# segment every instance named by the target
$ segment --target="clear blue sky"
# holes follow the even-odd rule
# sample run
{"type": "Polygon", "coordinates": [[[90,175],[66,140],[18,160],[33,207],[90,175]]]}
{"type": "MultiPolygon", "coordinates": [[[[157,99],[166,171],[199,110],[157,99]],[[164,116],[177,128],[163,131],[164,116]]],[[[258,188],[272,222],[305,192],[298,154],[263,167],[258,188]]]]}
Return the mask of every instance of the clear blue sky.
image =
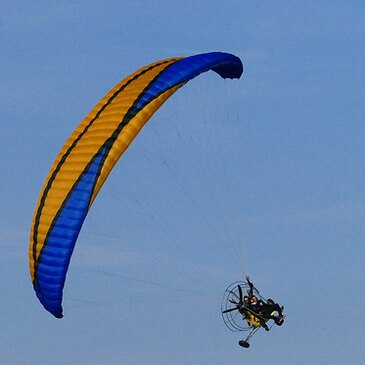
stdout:
{"type": "Polygon", "coordinates": [[[234,364],[252,360],[257,364],[361,364],[365,358],[363,305],[364,301],[365,173],[364,123],[365,5],[362,1],[130,1],[2,1],[0,17],[1,168],[0,241],[0,362],[7,365],[140,364],[234,364]],[[243,59],[246,74],[238,81],[222,80],[213,74],[199,77],[177,93],[159,110],[109,177],[86,220],[73,256],[65,291],[65,317],[59,321],[46,312],[35,298],[28,273],[28,240],[32,214],[46,174],[66,138],[100,98],[122,78],[142,66],[159,59],[212,51],[230,51],[243,59]],[[288,315],[285,326],[257,334],[249,351],[236,346],[241,335],[228,332],[220,318],[220,300],[226,286],[246,273],[250,275],[264,294],[284,303],[288,315]]]}

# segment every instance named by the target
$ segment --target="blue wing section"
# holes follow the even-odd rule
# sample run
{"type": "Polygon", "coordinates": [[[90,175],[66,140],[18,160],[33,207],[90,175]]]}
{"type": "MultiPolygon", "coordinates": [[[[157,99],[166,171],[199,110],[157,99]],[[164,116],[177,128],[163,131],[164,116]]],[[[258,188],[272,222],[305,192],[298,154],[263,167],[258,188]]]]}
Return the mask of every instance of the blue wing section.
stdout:
{"type": "Polygon", "coordinates": [[[80,230],[87,213],[91,197],[96,180],[99,175],[107,149],[103,148],[86,169],[75,185],[53,224],[42,253],[42,259],[38,264],[36,280],[34,286],[37,296],[43,306],[57,318],[62,318],[62,292],[69,263],[80,230]]]}

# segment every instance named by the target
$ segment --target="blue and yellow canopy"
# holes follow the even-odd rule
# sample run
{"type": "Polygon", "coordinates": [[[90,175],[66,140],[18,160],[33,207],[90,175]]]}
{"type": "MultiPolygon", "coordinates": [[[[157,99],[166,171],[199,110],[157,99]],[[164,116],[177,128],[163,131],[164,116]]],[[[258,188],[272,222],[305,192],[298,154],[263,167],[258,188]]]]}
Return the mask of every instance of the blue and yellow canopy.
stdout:
{"type": "Polygon", "coordinates": [[[39,197],[32,222],[29,251],[29,267],[34,290],[42,305],[57,318],[62,318],[62,302],[63,290],[66,274],[77,238],[86,215],[99,191],[115,164],[156,110],[180,87],[203,72],[213,70],[224,78],[239,78],[243,71],[242,61],[232,54],[214,52],[183,58],[174,58],[160,61],[144,67],[129,76],[119,83],[102,98],[75,130],[60,151],[47,177],[39,197]]]}

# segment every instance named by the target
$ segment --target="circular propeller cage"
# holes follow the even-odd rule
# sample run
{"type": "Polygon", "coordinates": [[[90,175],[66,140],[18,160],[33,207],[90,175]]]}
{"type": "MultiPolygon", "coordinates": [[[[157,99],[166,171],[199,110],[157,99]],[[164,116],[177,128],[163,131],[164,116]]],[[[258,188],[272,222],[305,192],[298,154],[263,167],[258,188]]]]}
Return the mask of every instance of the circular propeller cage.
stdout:
{"type": "MultiPolygon", "coordinates": [[[[225,324],[231,331],[236,332],[247,331],[252,330],[252,326],[245,320],[244,315],[241,314],[237,308],[237,304],[243,300],[243,296],[249,293],[250,288],[247,282],[238,281],[229,285],[225,291],[222,302],[221,309],[222,317],[225,324]]],[[[258,291],[254,288],[253,292],[258,298],[262,298],[261,297],[258,291]]]]}

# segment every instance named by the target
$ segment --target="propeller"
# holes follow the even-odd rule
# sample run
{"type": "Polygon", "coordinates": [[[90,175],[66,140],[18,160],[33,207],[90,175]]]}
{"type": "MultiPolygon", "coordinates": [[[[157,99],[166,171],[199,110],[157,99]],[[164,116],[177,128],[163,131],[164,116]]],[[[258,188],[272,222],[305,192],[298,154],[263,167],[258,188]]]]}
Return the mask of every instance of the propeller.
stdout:
{"type": "Polygon", "coordinates": [[[231,294],[235,296],[238,300],[238,301],[235,300],[231,298],[229,298],[229,302],[235,305],[235,307],[227,309],[221,312],[223,313],[223,314],[231,312],[236,310],[240,310],[243,304],[243,294],[242,287],[239,285],[237,285],[239,295],[237,295],[236,291],[230,291],[231,294]]]}
{"type": "Polygon", "coordinates": [[[223,311],[222,313],[225,314],[223,313],[228,313],[233,311],[238,310],[238,307],[234,308],[231,308],[223,311]]]}
{"type": "Polygon", "coordinates": [[[243,300],[243,296],[242,289],[240,285],[238,285],[239,297],[240,302],[244,301],[243,300]]]}

